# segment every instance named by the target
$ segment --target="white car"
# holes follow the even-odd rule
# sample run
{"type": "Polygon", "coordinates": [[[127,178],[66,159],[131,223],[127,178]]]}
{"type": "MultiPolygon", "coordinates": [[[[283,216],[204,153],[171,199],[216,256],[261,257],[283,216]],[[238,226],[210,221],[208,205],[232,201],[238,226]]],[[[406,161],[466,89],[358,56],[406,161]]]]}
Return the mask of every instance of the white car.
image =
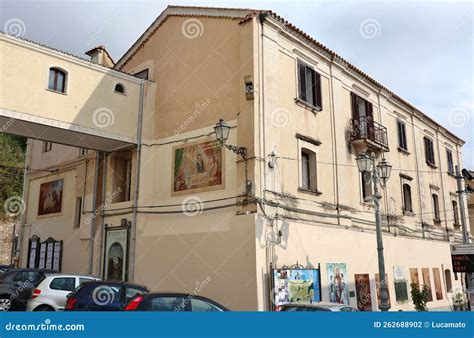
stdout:
{"type": "Polygon", "coordinates": [[[63,311],[67,300],[67,295],[73,291],[82,283],[88,281],[96,281],[101,279],[92,276],[55,274],[48,274],[36,287],[32,292],[31,298],[28,300],[27,307],[27,311],[63,311]]]}

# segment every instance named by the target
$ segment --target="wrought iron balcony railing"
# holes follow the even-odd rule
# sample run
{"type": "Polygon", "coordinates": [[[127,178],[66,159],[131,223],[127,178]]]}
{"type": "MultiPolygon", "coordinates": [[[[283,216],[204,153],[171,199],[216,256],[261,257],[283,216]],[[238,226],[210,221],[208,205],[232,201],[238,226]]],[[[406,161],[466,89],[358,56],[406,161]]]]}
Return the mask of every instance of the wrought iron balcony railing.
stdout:
{"type": "Polygon", "coordinates": [[[373,146],[370,148],[378,148],[378,150],[388,151],[388,145],[387,128],[380,124],[374,121],[369,117],[359,117],[356,119],[352,119],[352,141],[362,140],[369,145],[373,146]]]}

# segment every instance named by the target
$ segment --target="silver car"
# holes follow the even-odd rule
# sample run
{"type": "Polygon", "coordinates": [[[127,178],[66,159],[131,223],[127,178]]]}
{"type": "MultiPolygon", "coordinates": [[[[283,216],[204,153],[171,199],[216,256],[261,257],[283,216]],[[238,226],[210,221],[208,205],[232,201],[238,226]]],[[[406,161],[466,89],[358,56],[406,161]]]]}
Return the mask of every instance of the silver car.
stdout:
{"type": "Polygon", "coordinates": [[[304,311],[313,311],[346,312],[358,312],[358,309],[350,305],[334,303],[324,302],[318,302],[311,304],[306,304],[296,303],[283,305],[280,310],[281,311],[297,312],[304,311]]]}
{"type": "Polygon", "coordinates": [[[68,294],[70,293],[83,282],[90,281],[100,280],[100,279],[92,276],[78,275],[54,274],[49,274],[44,278],[32,292],[31,298],[27,301],[27,311],[63,311],[66,304],[68,294]]]}

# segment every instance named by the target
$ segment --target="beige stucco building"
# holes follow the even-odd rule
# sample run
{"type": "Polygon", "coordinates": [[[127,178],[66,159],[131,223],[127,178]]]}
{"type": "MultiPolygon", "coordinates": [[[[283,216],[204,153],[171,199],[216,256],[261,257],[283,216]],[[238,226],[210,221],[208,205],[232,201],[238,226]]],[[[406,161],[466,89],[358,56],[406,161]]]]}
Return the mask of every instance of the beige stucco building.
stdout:
{"type": "MultiPolygon", "coordinates": [[[[26,133],[18,124],[7,131],[31,137],[28,148],[29,181],[25,199],[27,212],[23,215],[21,265],[29,265],[32,238],[62,240],[61,271],[91,273],[100,276],[116,276],[115,263],[125,264],[128,268],[123,277],[148,286],[151,290],[197,292],[235,310],[269,310],[272,305],[271,269],[297,264],[320,267],[322,301],[330,301],[328,263],[343,263],[348,302],[356,307],[359,291],[355,275],[368,275],[372,310],[377,310],[376,282],[377,258],[372,181],[357,171],[356,156],[365,149],[393,165],[391,176],[382,192],[382,215],[386,269],[392,310],[412,310],[409,285],[416,276],[431,287],[433,300],[427,304],[431,309],[449,309],[454,291],[461,290],[461,277],[453,275],[449,245],[462,240],[453,165],[461,165],[462,140],[320,43],[272,12],[235,9],[168,7],[111,69],[27,41],[1,36],[2,65],[13,84],[0,92],[2,116],[32,124],[32,134],[26,133]],[[232,127],[227,144],[247,148],[245,158],[216,143],[213,127],[222,118],[232,127]],[[110,248],[107,239],[119,233],[109,229],[128,228],[122,257],[110,248]],[[65,84],[57,90],[47,90],[51,66],[64,72],[65,84]],[[408,296],[395,287],[395,270],[398,289],[404,282],[408,296]],[[20,62],[33,54],[28,64],[20,62]],[[26,84],[28,91],[16,89],[26,84]]],[[[88,52],[96,62],[111,63],[103,47],[88,52]]]]}

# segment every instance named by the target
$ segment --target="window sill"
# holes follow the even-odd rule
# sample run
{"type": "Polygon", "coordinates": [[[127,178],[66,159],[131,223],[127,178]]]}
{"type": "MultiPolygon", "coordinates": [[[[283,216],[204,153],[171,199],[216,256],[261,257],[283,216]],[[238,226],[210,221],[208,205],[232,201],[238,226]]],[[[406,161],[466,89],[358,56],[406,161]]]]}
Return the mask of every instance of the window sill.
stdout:
{"type": "Polygon", "coordinates": [[[399,147],[397,147],[398,151],[406,155],[410,155],[411,153],[407,150],[403,148],[399,147]]]}
{"type": "Polygon", "coordinates": [[[118,95],[126,96],[126,93],[122,93],[117,91],[114,91],[115,94],[120,94],[118,95]]]}
{"type": "Polygon", "coordinates": [[[428,162],[426,162],[427,165],[433,169],[437,169],[438,168],[435,164],[428,162]]]}
{"type": "Polygon", "coordinates": [[[296,104],[313,112],[314,113],[320,112],[322,109],[321,107],[317,107],[299,98],[296,98],[294,99],[296,104]]]}
{"type": "Polygon", "coordinates": [[[375,206],[373,202],[374,201],[364,201],[359,203],[362,204],[360,205],[371,208],[375,208],[375,206]]]}
{"type": "Polygon", "coordinates": [[[323,195],[321,194],[323,193],[317,190],[311,190],[305,189],[300,187],[299,189],[298,187],[298,192],[309,194],[317,196],[323,195]]]}
{"type": "Polygon", "coordinates": [[[403,215],[405,216],[409,216],[411,217],[415,216],[415,213],[411,211],[403,211],[403,215]]]}
{"type": "Polygon", "coordinates": [[[456,174],[453,172],[447,172],[448,175],[454,178],[456,178],[456,174]]]}
{"type": "Polygon", "coordinates": [[[47,88],[45,88],[46,90],[50,92],[59,94],[67,96],[67,93],[65,92],[63,92],[47,88]]]}
{"type": "Polygon", "coordinates": [[[441,219],[433,219],[433,221],[434,225],[439,226],[441,225],[442,221],[441,219]]]}

